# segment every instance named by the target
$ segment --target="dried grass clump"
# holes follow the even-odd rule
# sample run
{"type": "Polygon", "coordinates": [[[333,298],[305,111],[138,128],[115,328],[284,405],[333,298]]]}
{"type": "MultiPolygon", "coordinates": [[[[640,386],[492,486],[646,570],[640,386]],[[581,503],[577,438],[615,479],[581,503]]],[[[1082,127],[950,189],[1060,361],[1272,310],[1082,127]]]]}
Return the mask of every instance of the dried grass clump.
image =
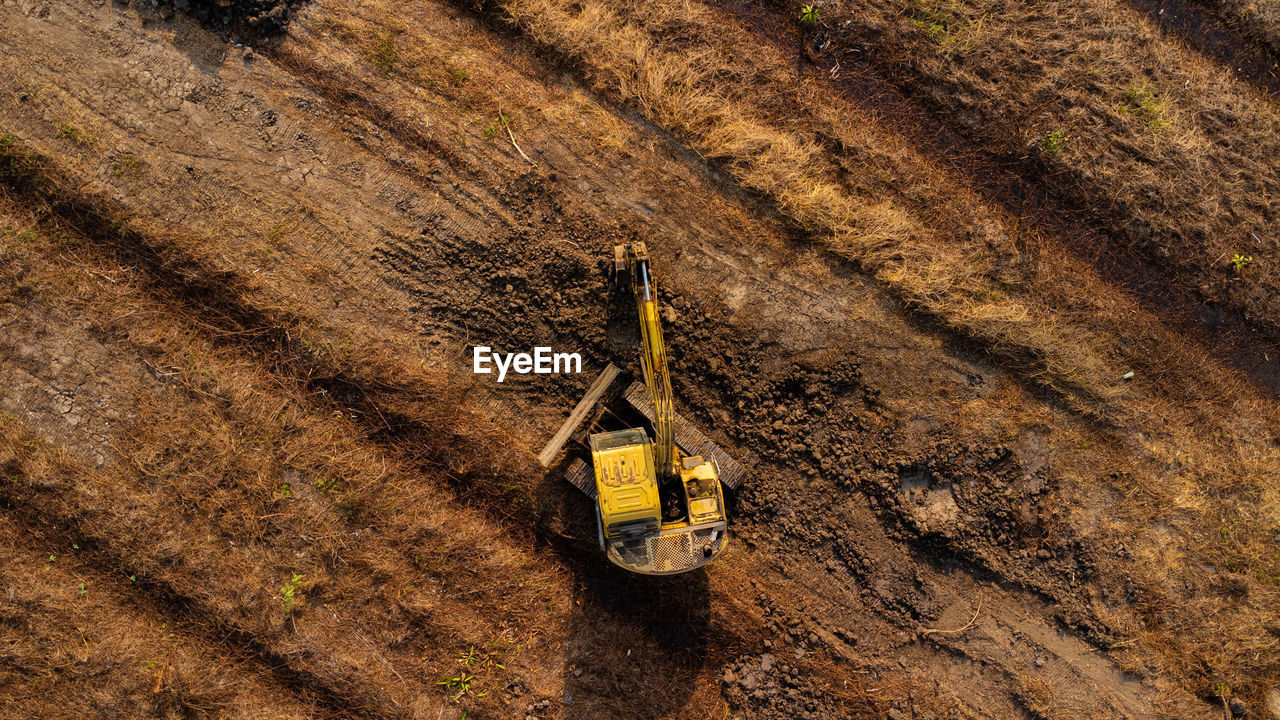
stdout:
{"type": "Polygon", "coordinates": [[[183,718],[215,713],[247,718],[314,718],[314,709],[275,683],[262,666],[228,655],[201,627],[174,620],[162,604],[129,597],[138,586],[121,573],[105,571],[93,565],[101,556],[95,551],[40,532],[0,535],[0,625],[0,684],[8,689],[7,700],[22,707],[22,717],[84,717],[144,715],[161,718],[183,718]]]}
{"type": "Polygon", "coordinates": [[[1058,716],[1053,713],[1054,707],[1054,692],[1048,681],[1038,675],[1024,674],[1016,677],[1016,696],[1030,715],[1038,720],[1051,720],[1058,716]]]}

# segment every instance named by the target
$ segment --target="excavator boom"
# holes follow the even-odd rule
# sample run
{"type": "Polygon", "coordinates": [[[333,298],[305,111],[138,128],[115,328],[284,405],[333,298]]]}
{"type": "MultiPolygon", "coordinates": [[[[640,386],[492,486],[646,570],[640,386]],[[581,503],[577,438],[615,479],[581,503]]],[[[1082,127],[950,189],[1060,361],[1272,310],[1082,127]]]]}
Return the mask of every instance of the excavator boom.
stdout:
{"type": "Polygon", "coordinates": [[[655,467],[660,480],[665,481],[678,476],[678,459],[676,455],[673,423],[674,411],[671,385],[657,301],[657,289],[649,270],[649,258],[644,243],[631,243],[615,247],[615,271],[628,276],[637,305],[641,335],[641,363],[645,384],[648,389],[655,414],[653,422],[655,431],[654,446],[655,467]]]}

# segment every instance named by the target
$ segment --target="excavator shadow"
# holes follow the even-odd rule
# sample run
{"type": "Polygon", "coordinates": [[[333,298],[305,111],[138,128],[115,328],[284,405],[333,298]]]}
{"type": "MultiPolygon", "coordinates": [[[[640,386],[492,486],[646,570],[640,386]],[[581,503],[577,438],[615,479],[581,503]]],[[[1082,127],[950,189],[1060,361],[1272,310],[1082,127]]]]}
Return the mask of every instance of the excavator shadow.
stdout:
{"type": "Polygon", "coordinates": [[[587,551],[576,569],[576,584],[564,666],[564,719],[583,720],[605,717],[650,720],[666,717],[684,717],[706,655],[709,634],[710,604],[708,581],[704,569],[667,577],[640,576],[615,567],[587,551]]]}
{"type": "Polygon", "coordinates": [[[563,669],[563,719],[576,720],[611,718],[634,720],[699,716],[689,708],[710,640],[711,598],[705,569],[669,576],[638,575],[616,567],[603,557],[597,546],[593,503],[567,483],[557,468],[547,472],[540,491],[545,499],[542,536],[573,575],[573,597],[565,634],[563,669]]]}

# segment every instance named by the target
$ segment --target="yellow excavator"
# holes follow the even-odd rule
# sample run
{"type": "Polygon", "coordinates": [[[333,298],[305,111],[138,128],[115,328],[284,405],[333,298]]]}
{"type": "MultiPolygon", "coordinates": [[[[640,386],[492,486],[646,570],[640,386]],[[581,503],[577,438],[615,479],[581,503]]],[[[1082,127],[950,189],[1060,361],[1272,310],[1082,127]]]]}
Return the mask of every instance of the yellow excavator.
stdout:
{"type": "Polygon", "coordinates": [[[657,302],[657,289],[650,272],[649,257],[643,241],[615,246],[615,280],[629,284],[639,315],[643,384],[634,381],[622,390],[619,368],[608,364],[538,458],[549,468],[569,439],[589,453],[590,467],[582,457],[572,457],[566,468],[567,479],[595,501],[599,544],[611,562],[636,573],[664,575],[689,571],[708,563],[727,547],[727,518],[723,486],[736,490],[744,475],[740,465],[674,412],[670,379],[657,302]]]}

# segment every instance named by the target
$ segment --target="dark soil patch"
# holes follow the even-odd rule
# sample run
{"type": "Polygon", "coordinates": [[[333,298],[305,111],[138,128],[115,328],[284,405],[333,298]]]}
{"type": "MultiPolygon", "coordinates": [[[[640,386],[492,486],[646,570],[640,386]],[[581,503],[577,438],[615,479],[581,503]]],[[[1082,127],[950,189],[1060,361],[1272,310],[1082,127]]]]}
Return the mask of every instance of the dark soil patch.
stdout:
{"type": "Polygon", "coordinates": [[[1195,4],[1179,0],[1130,0],[1130,4],[1149,15],[1162,30],[1181,39],[1202,54],[1218,62],[1238,77],[1257,86],[1273,96],[1280,95],[1280,39],[1249,32],[1250,25],[1236,21],[1240,28],[1233,27],[1229,16],[1222,14],[1231,10],[1222,3],[1207,2],[1195,4]]]}
{"type": "Polygon", "coordinates": [[[232,30],[242,35],[258,38],[274,36],[284,32],[293,12],[307,0],[138,0],[138,5],[159,12],[162,17],[170,17],[175,11],[189,15],[210,29],[232,30]]]}

